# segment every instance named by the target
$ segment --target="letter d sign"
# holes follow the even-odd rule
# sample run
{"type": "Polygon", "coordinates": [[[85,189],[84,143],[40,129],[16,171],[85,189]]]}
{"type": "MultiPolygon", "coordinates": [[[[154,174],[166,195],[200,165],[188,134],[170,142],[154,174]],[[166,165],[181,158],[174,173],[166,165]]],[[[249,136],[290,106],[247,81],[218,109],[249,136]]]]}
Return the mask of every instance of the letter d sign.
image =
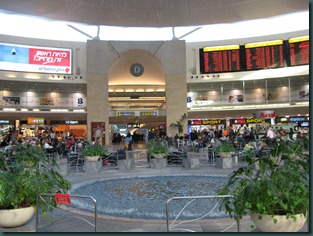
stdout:
{"type": "Polygon", "coordinates": [[[131,65],[130,70],[131,74],[136,77],[138,77],[142,75],[144,71],[144,67],[139,63],[135,63],[131,65]]]}

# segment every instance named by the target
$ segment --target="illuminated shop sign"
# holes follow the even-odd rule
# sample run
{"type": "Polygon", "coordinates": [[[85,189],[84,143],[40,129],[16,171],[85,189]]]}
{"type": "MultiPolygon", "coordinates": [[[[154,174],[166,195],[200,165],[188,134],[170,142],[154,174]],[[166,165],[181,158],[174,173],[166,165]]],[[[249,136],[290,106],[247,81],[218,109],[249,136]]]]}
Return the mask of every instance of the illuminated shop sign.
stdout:
{"type": "Polygon", "coordinates": [[[35,125],[44,124],[44,118],[28,118],[28,120],[27,124],[30,125],[35,125]]]}
{"type": "Polygon", "coordinates": [[[72,74],[72,49],[59,48],[45,47],[41,47],[29,45],[14,44],[0,43],[0,70],[18,71],[29,72],[41,73],[62,74],[72,74]]]}
{"type": "Polygon", "coordinates": [[[294,123],[301,122],[305,122],[309,121],[309,117],[308,116],[304,116],[298,117],[298,116],[296,117],[277,117],[277,123],[281,123],[296,122],[294,123]]]}
{"type": "Polygon", "coordinates": [[[80,123],[76,120],[69,120],[65,121],[65,124],[78,124],[80,123]]]}
{"type": "Polygon", "coordinates": [[[253,123],[251,124],[256,123],[261,123],[265,120],[261,118],[253,118],[251,119],[246,119],[246,123],[248,124],[253,123]]]}
{"type": "Polygon", "coordinates": [[[256,118],[248,119],[244,118],[242,119],[235,119],[231,120],[231,123],[236,124],[252,124],[261,123],[265,121],[263,118],[256,118]]]}
{"type": "Polygon", "coordinates": [[[290,117],[290,122],[294,122],[305,121],[306,120],[305,117],[290,117]]]}
{"type": "Polygon", "coordinates": [[[215,119],[217,120],[192,120],[188,121],[188,124],[191,125],[216,125],[225,124],[225,120],[215,119]]]}
{"type": "Polygon", "coordinates": [[[256,111],[254,114],[256,119],[257,118],[275,118],[276,116],[276,115],[275,111],[267,110],[269,111],[256,111]]]}
{"type": "Polygon", "coordinates": [[[0,124],[9,124],[9,120],[0,120],[0,124]]]}

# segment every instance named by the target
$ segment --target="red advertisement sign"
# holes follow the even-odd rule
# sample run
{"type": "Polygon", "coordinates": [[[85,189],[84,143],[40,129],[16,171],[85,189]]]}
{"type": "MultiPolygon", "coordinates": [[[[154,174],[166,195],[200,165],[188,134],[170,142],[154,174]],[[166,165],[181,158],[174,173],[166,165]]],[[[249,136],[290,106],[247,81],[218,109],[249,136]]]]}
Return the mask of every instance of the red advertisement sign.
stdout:
{"type": "Polygon", "coordinates": [[[70,67],[71,58],[69,57],[71,56],[69,51],[67,50],[52,50],[41,48],[30,48],[29,51],[29,64],[47,65],[54,66],[66,66],[70,67]]]}
{"type": "Polygon", "coordinates": [[[67,205],[71,204],[70,194],[55,194],[55,199],[57,204],[62,205],[67,205]]]}

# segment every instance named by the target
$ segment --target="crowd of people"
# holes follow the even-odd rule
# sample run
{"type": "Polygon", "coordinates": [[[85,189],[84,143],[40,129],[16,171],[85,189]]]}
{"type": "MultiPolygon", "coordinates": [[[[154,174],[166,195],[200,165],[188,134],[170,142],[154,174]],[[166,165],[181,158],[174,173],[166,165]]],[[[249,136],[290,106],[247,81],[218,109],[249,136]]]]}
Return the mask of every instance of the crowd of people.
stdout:
{"type": "Polygon", "coordinates": [[[213,148],[224,142],[231,142],[237,150],[243,151],[253,150],[257,156],[261,156],[262,151],[266,149],[271,148],[272,144],[281,140],[288,142],[301,141],[306,137],[308,138],[310,129],[298,126],[286,130],[281,127],[275,127],[271,125],[265,126],[261,133],[259,129],[254,127],[250,127],[246,125],[242,125],[235,129],[229,126],[225,129],[218,128],[214,129],[204,129],[201,131],[194,129],[188,134],[181,135],[177,134],[173,137],[170,134],[166,136],[156,135],[155,139],[160,140],[167,139],[168,146],[171,147],[176,146],[177,148],[179,142],[184,141],[185,145],[192,145],[194,152],[206,147],[213,148]]]}
{"type": "MultiPolygon", "coordinates": [[[[218,128],[214,129],[192,130],[189,134],[181,135],[176,134],[174,137],[170,134],[166,135],[165,132],[151,136],[149,133],[149,140],[166,140],[169,147],[177,146],[179,140],[189,141],[194,147],[197,152],[202,148],[207,147],[215,147],[226,141],[233,143],[235,147],[246,150],[250,148],[258,152],[264,148],[269,147],[274,143],[280,140],[289,141],[300,141],[309,136],[309,129],[306,127],[291,127],[287,130],[270,125],[266,127],[261,134],[256,128],[243,125],[235,129],[229,126],[225,129],[218,128]],[[263,142],[266,138],[267,142],[263,142]]],[[[56,137],[54,130],[50,128],[33,137],[24,137],[16,131],[10,129],[4,134],[2,134],[2,139],[0,144],[0,148],[13,146],[17,143],[29,146],[29,145],[38,146],[44,148],[52,148],[57,151],[59,155],[66,155],[68,151],[73,151],[74,149],[83,147],[87,144],[93,144],[97,142],[95,138],[89,143],[86,138],[76,138],[74,134],[64,135],[67,133],[63,133],[62,137],[56,137]]],[[[132,136],[128,131],[127,136],[122,136],[118,133],[113,136],[113,144],[121,144],[125,150],[131,151],[133,148],[133,144],[145,138],[134,133],[132,136]]]]}

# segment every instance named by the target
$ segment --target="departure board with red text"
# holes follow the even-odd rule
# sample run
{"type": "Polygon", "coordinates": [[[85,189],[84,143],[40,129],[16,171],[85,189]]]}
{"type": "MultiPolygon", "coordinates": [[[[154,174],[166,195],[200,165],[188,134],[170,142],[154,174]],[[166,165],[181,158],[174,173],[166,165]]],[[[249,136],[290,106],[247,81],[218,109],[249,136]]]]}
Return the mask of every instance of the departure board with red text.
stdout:
{"type": "Polygon", "coordinates": [[[246,67],[246,70],[254,70],[271,68],[275,68],[284,67],[283,40],[277,40],[273,41],[263,42],[257,43],[253,43],[245,44],[246,67]]]}
{"type": "Polygon", "coordinates": [[[212,73],[229,72],[241,71],[240,56],[240,45],[230,45],[228,46],[203,47],[205,48],[201,49],[200,50],[200,70],[202,74],[212,73]]]}
{"type": "Polygon", "coordinates": [[[309,36],[304,36],[306,37],[302,37],[292,38],[288,40],[289,46],[289,50],[290,56],[289,54],[290,60],[290,65],[292,66],[296,66],[305,65],[309,64],[309,36]]]}

